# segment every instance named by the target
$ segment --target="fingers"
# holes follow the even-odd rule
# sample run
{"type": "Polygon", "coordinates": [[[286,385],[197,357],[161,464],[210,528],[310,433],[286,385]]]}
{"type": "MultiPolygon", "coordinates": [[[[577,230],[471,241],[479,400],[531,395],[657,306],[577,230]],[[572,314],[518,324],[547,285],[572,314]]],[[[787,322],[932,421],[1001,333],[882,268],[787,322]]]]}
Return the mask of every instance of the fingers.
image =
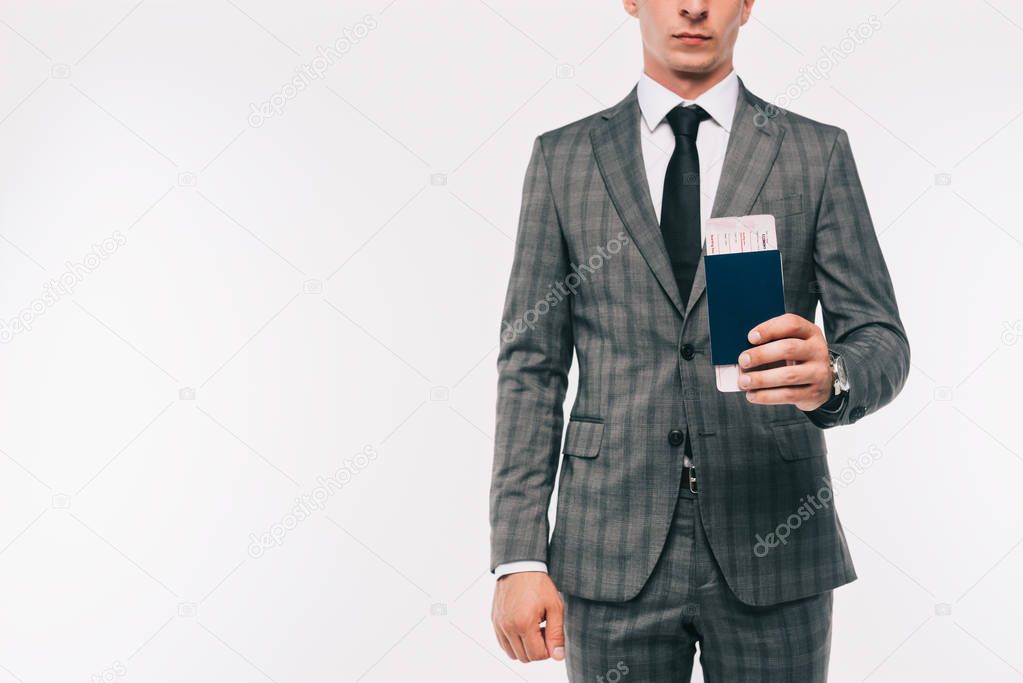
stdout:
{"type": "Polygon", "coordinates": [[[508,638],[517,660],[523,663],[527,663],[530,661],[527,654],[523,643],[522,642],[521,637],[516,634],[511,633],[507,633],[508,638]]]}
{"type": "Polygon", "coordinates": [[[772,388],[746,392],[746,397],[749,402],[758,404],[771,405],[797,404],[809,400],[812,387],[805,386],[803,387],[794,387],[772,388]]]}
{"type": "Polygon", "coordinates": [[[508,622],[496,623],[495,621],[494,627],[497,638],[501,647],[510,658],[526,663],[530,661],[517,629],[508,622]]]}
{"type": "Polygon", "coordinates": [[[499,623],[494,624],[495,632],[501,647],[510,657],[523,663],[527,663],[547,658],[547,652],[540,634],[540,628],[538,619],[531,623],[507,619],[499,623]]]}
{"type": "Polygon", "coordinates": [[[529,661],[540,661],[548,658],[548,652],[541,633],[539,622],[520,635],[529,661]]]}
{"type": "Polygon", "coordinates": [[[557,604],[548,608],[546,616],[546,627],[544,630],[544,637],[546,644],[548,655],[555,660],[560,661],[564,659],[564,645],[565,641],[564,632],[564,608],[562,603],[558,600],[557,604]]]}
{"type": "Polygon", "coordinates": [[[495,634],[499,644],[503,651],[512,659],[517,659],[517,656],[507,637],[501,629],[496,625],[494,625],[495,634]]]}
{"type": "Polygon", "coordinates": [[[788,337],[793,337],[801,339],[808,339],[821,332],[813,322],[795,314],[787,313],[762,322],[749,331],[748,340],[753,344],[759,344],[788,337]]]}
{"type": "Polygon", "coordinates": [[[803,362],[819,358],[823,359],[826,355],[826,345],[793,337],[789,337],[765,343],[761,346],[744,351],[738,358],[738,365],[745,370],[778,361],[794,361],[803,362]]]}
{"type": "Polygon", "coordinates": [[[781,387],[797,387],[803,385],[817,385],[817,369],[812,364],[800,363],[752,372],[746,372],[740,371],[738,383],[740,389],[750,391],[781,387]]]}
{"type": "Polygon", "coordinates": [[[512,658],[524,663],[545,660],[549,656],[547,647],[538,621],[530,625],[523,624],[502,626],[495,625],[495,630],[497,634],[499,643],[504,651],[512,658]]]}

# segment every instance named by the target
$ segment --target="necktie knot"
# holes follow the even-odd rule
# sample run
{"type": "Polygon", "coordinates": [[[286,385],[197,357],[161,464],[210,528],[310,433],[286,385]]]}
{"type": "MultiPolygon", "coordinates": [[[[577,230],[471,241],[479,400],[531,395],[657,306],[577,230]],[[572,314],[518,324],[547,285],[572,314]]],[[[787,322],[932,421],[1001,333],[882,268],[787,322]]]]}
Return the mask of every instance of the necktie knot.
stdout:
{"type": "Polygon", "coordinates": [[[669,111],[666,117],[676,137],[682,135],[695,140],[700,122],[711,117],[704,109],[697,105],[690,105],[686,106],[679,104],[669,111]]]}

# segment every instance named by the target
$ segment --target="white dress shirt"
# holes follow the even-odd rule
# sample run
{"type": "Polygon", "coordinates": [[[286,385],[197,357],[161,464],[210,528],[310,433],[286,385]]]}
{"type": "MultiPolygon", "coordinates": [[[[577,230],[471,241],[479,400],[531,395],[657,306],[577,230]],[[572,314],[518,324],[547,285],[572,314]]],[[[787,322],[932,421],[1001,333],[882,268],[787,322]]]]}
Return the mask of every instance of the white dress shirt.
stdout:
{"type": "MultiPolygon", "coordinates": [[[[739,95],[739,86],[736,73],[733,69],[727,76],[694,100],[686,100],[643,73],[637,85],[637,94],[641,115],[639,123],[642,155],[651,198],[659,222],[667,167],[675,146],[675,136],[666,118],[667,113],[680,103],[684,105],[698,104],[711,116],[700,123],[696,142],[700,165],[701,217],[701,245],[705,235],[705,225],[711,214],[720,178],[739,95]]],[[[495,569],[495,577],[518,572],[532,571],[547,572],[546,562],[526,560],[500,564],[495,569]]],[[[690,464],[686,456],[685,463],[690,464]]]]}

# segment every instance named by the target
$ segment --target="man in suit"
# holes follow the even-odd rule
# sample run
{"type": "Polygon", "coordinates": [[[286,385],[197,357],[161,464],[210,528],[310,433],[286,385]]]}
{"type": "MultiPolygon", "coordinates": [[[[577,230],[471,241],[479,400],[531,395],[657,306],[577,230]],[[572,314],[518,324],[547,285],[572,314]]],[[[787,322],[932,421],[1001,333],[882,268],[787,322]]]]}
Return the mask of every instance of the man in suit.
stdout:
{"type": "Polygon", "coordinates": [[[509,656],[524,662],[566,657],[572,681],[688,681],[698,643],[706,681],[824,681],[830,652],[832,589],[857,578],[832,500],[824,429],[857,421],[892,401],[909,373],[909,346],[845,131],[774,107],[751,93],[732,68],[733,47],[755,0],[624,0],[625,10],[638,19],[644,47],[644,73],[626,97],[608,109],[537,137],[528,166],[501,336],[496,436],[491,496],[491,567],[498,576],[492,615],[498,641],[509,656]],[[750,348],[740,356],[742,392],[719,392],[711,359],[701,235],[707,217],[773,214],[782,256],[786,313],[750,330],[750,348]],[[555,526],[549,539],[548,510],[562,449],[563,407],[573,351],[579,362],[579,389],[565,431],[555,526]],[[823,311],[824,331],[813,322],[818,301],[823,311]]]}

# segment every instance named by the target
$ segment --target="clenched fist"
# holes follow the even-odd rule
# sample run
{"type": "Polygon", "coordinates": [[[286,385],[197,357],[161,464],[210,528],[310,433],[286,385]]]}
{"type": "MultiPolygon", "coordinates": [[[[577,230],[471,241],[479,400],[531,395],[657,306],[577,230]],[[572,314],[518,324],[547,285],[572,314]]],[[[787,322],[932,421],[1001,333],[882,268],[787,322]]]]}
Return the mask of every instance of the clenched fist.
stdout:
{"type": "Polygon", "coordinates": [[[545,572],[520,572],[503,576],[496,582],[492,613],[492,619],[498,641],[508,656],[524,663],[552,658],[559,661],[564,659],[563,603],[554,583],[545,572]]]}

